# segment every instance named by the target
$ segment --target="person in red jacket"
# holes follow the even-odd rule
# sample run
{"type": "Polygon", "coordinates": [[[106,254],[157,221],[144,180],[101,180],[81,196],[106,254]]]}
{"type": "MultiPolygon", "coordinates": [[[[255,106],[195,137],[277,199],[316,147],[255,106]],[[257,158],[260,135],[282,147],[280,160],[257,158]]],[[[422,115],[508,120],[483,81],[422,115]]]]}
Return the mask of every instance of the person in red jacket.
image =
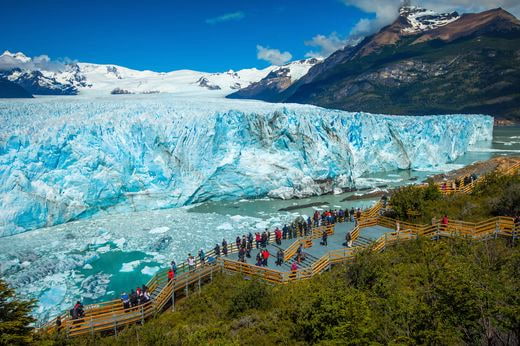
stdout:
{"type": "Polygon", "coordinates": [[[275,233],[276,243],[279,245],[281,245],[282,233],[280,229],[276,228],[275,233]]]}
{"type": "Polygon", "coordinates": [[[256,232],[255,235],[256,249],[259,249],[259,245],[261,240],[261,236],[259,232],[256,232]]]}
{"type": "Polygon", "coordinates": [[[449,221],[447,215],[443,215],[445,216],[441,219],[441,224],[444,225],[448,225],[449,221]]]}
{"type": "Polygon", "coordinates": [[[270,254],[268,250],[264,249],[262,252],[263,264],[264,266],[268,266],[268,259],[270,255],[270,254]]]}
{"type": "Polygon", "coordinates": [[[172,269],[169,269],[168,274],[168,282],[172,281],[174,279],[174,275],[175,275],[172,269]]]}

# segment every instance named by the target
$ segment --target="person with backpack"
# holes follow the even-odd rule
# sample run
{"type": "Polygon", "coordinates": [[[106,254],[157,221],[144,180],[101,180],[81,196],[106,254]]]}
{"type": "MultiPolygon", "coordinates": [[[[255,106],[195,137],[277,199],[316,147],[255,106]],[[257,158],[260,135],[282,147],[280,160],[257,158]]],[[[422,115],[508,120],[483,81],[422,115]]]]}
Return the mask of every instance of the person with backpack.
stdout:
{"type": "Polygon", "coordinates": [[[214,248],[215,255],[216,257],[220,257],[220,248],[219,244],[216,244],[214,248]]]}
{"type": "Polygon", "coordinates": [[[240,248],[238,253],[239,261],[240,262],[246,263],[244,262],[246,262],[245,257],[246,252],[245,248],[241,247],[240,248]]]}
{"type": "Polygon", "coordinates": [[[247,243],[246,248],[246,256],[247,258],[251,258],[251,252],[253,247],[252,242],[253,241],[251,241],[247,243]]]}
{"type": "Polygon", "coordinates": [[[237,236],[236,239],[236,245],[237,249],[239,249],[241,244],[241,240],[240,236],[237,236]]]}

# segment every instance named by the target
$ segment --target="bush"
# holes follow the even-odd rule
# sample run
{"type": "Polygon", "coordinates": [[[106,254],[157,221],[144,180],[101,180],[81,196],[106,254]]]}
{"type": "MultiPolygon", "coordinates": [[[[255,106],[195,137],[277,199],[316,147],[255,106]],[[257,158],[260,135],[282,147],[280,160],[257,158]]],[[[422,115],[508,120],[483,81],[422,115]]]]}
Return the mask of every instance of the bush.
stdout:
{"type": "Polygon", "coordinates": [[[20,345],[32,343],[32,327],[29,325],[35,321],[30,315],[31,311],[34,307],[35,301],[27,301],[19,300],[16,298],[14,290],[8,286],[6,282],[0,279],[0,345],[20,345]]]}
{"type": "Polygon", "coordinates": [[[259,310],[267,308],[271,299],[269,290],[264,281],[256,280],[252,280],[245,287],[240,290],[230,299],[229,303],[228,312],[231,317],[235,317],[244,312],[251,309],[255,309],[259,310]]]}

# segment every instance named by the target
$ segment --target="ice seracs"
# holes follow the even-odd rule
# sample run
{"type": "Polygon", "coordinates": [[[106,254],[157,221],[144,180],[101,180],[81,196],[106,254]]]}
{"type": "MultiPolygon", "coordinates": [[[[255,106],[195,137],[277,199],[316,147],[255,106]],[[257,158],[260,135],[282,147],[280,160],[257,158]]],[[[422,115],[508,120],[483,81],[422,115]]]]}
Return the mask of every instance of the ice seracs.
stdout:
{"type": "Polygon", "coordinates": [[[304,105],[266,103],[255,101],[235,101],[224,99],[197,99],[175,98],[170,95],[121,95],[107,98],[56,98],[36,99],[29,102],[1,101],[0,166],[0,235],[7,235],[88,216],[101,210],[112,209],[120,211],[168,208],[211,200],[226,200],[267,196],[287,198],[309,196],[351,187],[357,178],[365,173],[402,169],[416,169],[433,168],[456,159],[478,140],[491,140],[493,121],[492,117],[458,115],[423,117],[398,117],[346,112],[304,105]]]}

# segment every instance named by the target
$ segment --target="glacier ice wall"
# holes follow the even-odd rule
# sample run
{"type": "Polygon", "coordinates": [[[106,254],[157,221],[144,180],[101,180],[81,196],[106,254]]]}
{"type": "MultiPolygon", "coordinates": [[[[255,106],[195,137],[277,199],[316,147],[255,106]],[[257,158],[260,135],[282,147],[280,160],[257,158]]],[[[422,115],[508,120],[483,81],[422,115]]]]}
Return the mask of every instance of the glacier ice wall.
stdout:
{"type": "Polygon", "coordinates": [[[491,140],[493,119],[483,115],[459,115],[418,117],[377,115],[330,110],[312,106],[215,99],[180,100],[169,95],[143,97],[129,96],[93,99],[77,97],[69,98],[46,98],[0,102],[0,235],[4,236],[40,227],[61,223],[109,208],[120,210],[152,209],[179,206],[210,200],[222,200],[266,195],[285,198],[313,195],[353,186],[356,178],[365,173],[398,169],[421,169],[434,167],[456,159],[478,140],[491,140]]]}

